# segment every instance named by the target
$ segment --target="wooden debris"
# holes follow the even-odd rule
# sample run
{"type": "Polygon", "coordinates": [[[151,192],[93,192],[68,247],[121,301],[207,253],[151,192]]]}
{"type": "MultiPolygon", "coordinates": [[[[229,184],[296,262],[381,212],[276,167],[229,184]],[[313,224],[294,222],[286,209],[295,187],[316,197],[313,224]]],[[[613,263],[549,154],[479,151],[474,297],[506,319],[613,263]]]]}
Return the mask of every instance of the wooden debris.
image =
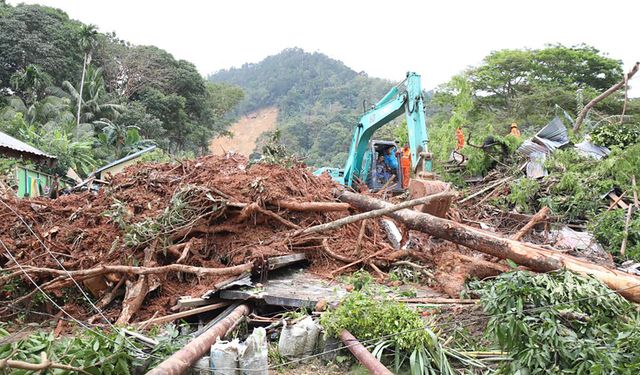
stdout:
{"type": "Polygon", "coordinates": [[[459,201],[458,203],[461,204],[474,198],[481,195],[486,192],[499,186],[507,182],[513,178],[511,177],[506,177],[504,178],[499,180],[493,183],[473,194],[459,201]]]}
{"type": "Polygon", "coordinates": [[[633,205],[629,205],[626,216],[625,221],[624,231],[623,235],[623,239],[620,250],[620,254],[623,256],[625,255],[629,232],[629,227],[634,206],[633,205]]]}
{"type": "Polygon", "coordinates": [[[251,312],[247,305],[240,305],[225,318],[219,322],[161,363],[154,369],[148,372],[147,375],[179,375],[185,373],[189,367],[204,355],[209,352],[212,344],[219,338],[223,338],[238,321],[251,312]]]}
{"type": "Polygon", "coordinates": [[[632,175],[632,184],[634,203],[636,209],[640,208],[640,202],[638,196],[638,192],[636,183],[636,179],[635,175],[632,175]]]}
{"type": "Polygon", "coordinates": [[[40,372],[44,374],[47,369],[56,369],[90,375],[90,373],[81,368],[50,361],[47,357],[47,353],[43,350],[40,354],[40,363],[33,363],[5,358],[0,360],[0,369],[14,369],[25,370],[31,372],[40,372]]]}
{"type": "Polygon", "coordinates": [[[309,212],[309,211],[318,212],[323,212],[344,211],[350,208],[349,204],[338,202],[297,202],[291,201],[281,200],[272,203],[274,206],[292,211],[309,212]]]}
{"type": "Polygon", "coordinates": [[[612,191],[607,195],[613,200],[613,204],[611,205],[615,206],[615,204],[619,205],[621,208],[626,209],[628,206],[622,199],[626,192],[623,192],[622,195],[618,196],[614,191],[612,191]]]}
{"type": "Polygon", "coordinates": [[[383,216],[395,211],[416,206],[447,197],[455,197],[455,193],[451,191],[445,191],[440,193],[403,202],[396,205],[391,205],[385,208],[350,216],[330,222],[306,228],[292,233],[292,237],[314,233],[318,233],[339,228],[345,225],[357,222],[366,219],[383,216]]]}
{"type": "Polygon", "coordinates": [[[353,266],[361,263],[367,261],[367,260],[380,255],[388,251],[387,249],[383,249],[375,253],[360,259],[354,261],[331,272],[332,275],[336,273],[338,273],[353,266]]]}
{"type": "Polygon", "coordinates": [[[615,192],[611,192],[607,195],[612,199],[612,202],[608,208],[607,211],[609,211],[615,207],[617,205],[618,205],[622,208],[626,208],[626,203],[622,201],[622,199],[626,194],[626,192],[623,192],[619,197],[615,192]]]}
{"type": "Polygon", "coordinates": [[[171,322],[183,318],[191,316],[205,312],[216,310],[227,306],[231,304],[228,302],[220,302],[212,304],[177,313],[165,316],[152,319],[138,323],[139,326],[147,326],[155,324],[161,324],[171,322]]]}
{"type": "Polygon", "coordinates": [[[537,224],[545,219],[550,211],[549,207],[544,206],[532,217],[528,223],[515,234],[512,238],[514,240],[520,240],[537,224]]]}
{"type": "Polygon", "coordinates": [[[632,69],[626,74],[623,80],[617,83],[595,98],[585,105],[578,115],[574,124],[573,130],[576,134],[579,130],[587,114],[590,110],[595,105],[626,85],[628,81],[636,74],[640,67],[640,62],[636,62],[632,69]]]}
{"type": "MultiPolygon", "coordinates": [[[[604,283],[624,297],[635,302],[640,302],[640,278],[627,273],[588,262],[566,254],[534,245],[508,239],[492,233],[486,232],[455,222],[430,215],[405,209],[400,211],[392,210],[388,215],[396,220],[405,224],[408,228],[421,231],[446,240],[504,259],[510,259],[519,264],[539,272],[545,272],[565,268],[581,274],[591,275],[604,283]]],[[[338,198],[361,210],[376,210],[393,207],[392,204],[359,194],[345,191],[338,198]]]]}
{"type": "MultiPolygon", "coordinates": [[[[80,276],[85,277],[91,277],[111,273],[118,273],[140,275],[165,274],[171,272],[182,272],[194,274],[199,276],[216,275],[236,275],[252,269],[253,263],[246,263],[241,265],[222,268],[216,268],[200,267],[177,264],[173,264],[153,267],[137,266],[111,265],[103,265],[89,269],[64,271],[60,269],[34,267],[32,266],[22,266],[27,273],[34,274],[52,274],[57,275],[63,278],[80,276]]],[[[0,277],[0,283],[23,273],[20,270],[0,277]]]]}

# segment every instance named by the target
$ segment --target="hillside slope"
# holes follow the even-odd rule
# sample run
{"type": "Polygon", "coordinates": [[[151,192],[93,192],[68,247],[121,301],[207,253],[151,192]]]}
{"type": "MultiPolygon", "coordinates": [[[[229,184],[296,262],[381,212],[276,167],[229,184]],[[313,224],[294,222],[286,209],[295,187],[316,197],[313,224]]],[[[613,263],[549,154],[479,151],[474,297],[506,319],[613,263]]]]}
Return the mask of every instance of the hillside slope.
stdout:
{"type": "MultiPolygon", "coordinates": [[[[291,48],[253,64],[245,64],[241,67],[220,71],[208,77],[211,82],[225,82],[239,86],[244,90],[245,98],[238,107],[239,114],[247,114],[263,108],[275,106],[278,110],[277,127],[281,130],[282,140],[290,150],[305,158],[308,164],[317,166],[326,165],[341,165],[346,158],[351,136],[352,129],[363,109],[363,105],[368,106],[381,98],[394,83],[386,80],[368,77],[365,73],[358,73],[341,62],[320,53],[308,53],[298,48],[291,48]]],[[[234,133],[242,132],[241,128],[236,128],[234,133]]],[[[403,78],[404,72],[399,72],[399,78],[403,78]]]]}
{"type": "Polygon", "coordinates": [[[221,136],[212,140],[210,144],[210,150],[212,154],[223,154],[227,151],[233,151],[249,157],[256,147],[258,138],[264,133],[275,129],[279,110],[275,107],[268,107],[241,117],[238,121],[231,125],[228,130],[234,135],[230,137],[221,136]]]}

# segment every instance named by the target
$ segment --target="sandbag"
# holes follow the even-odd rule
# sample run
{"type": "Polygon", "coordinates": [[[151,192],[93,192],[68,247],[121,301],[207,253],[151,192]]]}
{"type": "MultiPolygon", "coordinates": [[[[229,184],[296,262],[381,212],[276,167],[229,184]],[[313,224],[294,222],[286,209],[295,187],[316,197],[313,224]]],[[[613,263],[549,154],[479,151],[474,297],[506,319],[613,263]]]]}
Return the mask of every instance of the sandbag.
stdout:
{"type": "Polygon", "coordinates": [[[215,344],[211,346],[210,356],[211,364],[211,369],[213,370],[213,374],[218,375],[240,375],[239,364],[238,359],[240,346],[239,341],[236,339],[230,342],[218,340],[215,344]]]}
{"type": "Polygon", "coordinates": [[[265,329],[261,327],[254,329],[254,330],[241,347],[239,353],[239,364],[243,375],[268,375],[268,349],[265,329]]]}
{"type": "Polygon", "coordinates": [[[308,316],[292,326],[288,326],[285,320],[278,344],[278,348],[280,355],[290,360],[299,359],[303,357],[309,356],[314,353],[318,337],[320,330],[320,326],[313,320],[311,316],[308,316]]]}
{"type": "Polygon", "coordinates": [[[304,353],[306,339],[307,333],[305,328],[301,327],[297,324],[289,326],[285,319],[278,343],[278,349],[281,356],[290,360],[301,358],[304,353]]]}
{"type": "Polygon", "coordinates": [[[313,320],[311,316],[308,317],[297,323],[306,330],[307,334],[305,341],[304,349],[303,353],[304,357],[308,357],[314,354],[316,346],[318,341],[318,337],[320,332],[320,326],[313,320]]]}

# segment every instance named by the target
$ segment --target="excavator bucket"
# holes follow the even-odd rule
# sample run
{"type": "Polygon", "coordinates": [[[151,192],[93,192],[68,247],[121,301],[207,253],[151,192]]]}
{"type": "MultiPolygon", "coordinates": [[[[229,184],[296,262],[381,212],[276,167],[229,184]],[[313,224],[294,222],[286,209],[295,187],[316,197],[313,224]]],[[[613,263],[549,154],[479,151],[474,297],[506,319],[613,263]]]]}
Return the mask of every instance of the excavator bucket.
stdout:
{"type": "MultiPolygon", "coordinates": [[[[450,188],[450,184],[441,181],[418,178],[410,179],[408,188],[411,199],[414,199],[442,192],[450,188]]],[[[444,218],[451,204],[452,197],[445,197],[434,200],[426,204],[420,205],[415,207],[415,210],[425,213],[444,218]]]]}

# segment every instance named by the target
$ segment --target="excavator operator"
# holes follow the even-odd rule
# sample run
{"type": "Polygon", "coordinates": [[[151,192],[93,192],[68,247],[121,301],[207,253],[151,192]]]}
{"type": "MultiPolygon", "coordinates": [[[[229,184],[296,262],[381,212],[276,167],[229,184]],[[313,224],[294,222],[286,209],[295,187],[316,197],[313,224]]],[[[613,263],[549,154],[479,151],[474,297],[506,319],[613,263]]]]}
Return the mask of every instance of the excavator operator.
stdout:
{"type": "Polygon", "coordinates": [[[408,187],[410,179],[411,165],[412,159],[410,150],[409,145],[405,143],[401,152],[400,163],[401,168],[402,172],[402,187],[406,189],[408,187]]]}

